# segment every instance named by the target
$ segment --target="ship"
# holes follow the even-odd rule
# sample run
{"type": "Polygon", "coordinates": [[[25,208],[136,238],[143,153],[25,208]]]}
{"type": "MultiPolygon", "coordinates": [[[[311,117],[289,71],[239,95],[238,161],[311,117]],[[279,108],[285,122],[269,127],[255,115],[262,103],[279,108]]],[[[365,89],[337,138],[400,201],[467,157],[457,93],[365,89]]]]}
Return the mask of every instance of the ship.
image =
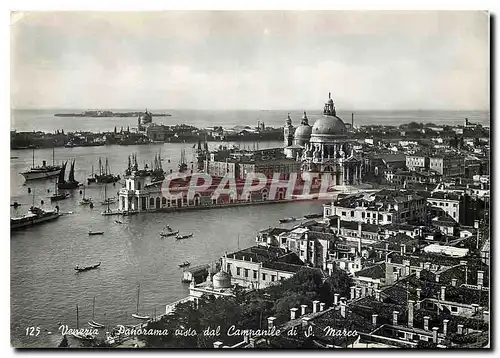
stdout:
{"type": "Polygon", "coordinates": [[[88,180],[89,185],[91,182],[102,183],[104,184],[109,183],[114,183],[120,180],[120,176],[112,174],[110,170],[108,172],[109,167],[108,160],[106,157],[105,165],[103,168],[101,158],[99,158],[99,174],[94,174],[94,179],[93,181],[91,177],[88,180]]]}
{"type": "Polygon", "coordinates": [[[59,189],[75,189],[79,187],[80,183],[74,179],[74,173],[75,159],[71,164],[69,174],[68,181],[65,180],[65,171],[67,163],[67,162],[64,163],[59,175],[59,179],[57,185],[59,189]]]}
{"type": "Polygon", "coordinates": [[[45,160],[42,162],[42,166],[35,166],[35,153],[33,148],[32,166],[29,170],[21,173],[26,181],[30,180],[50,178],[58,176],[62,168],[62,166],[54,164],[54,147],[53,150],[53,164],[48,166],[45,160]]]}
{"type": "Polygon", "coordinates": [[[21,217],[17,217],[11,218],[11,230],[16,230],[37,225],[45,222],[52,221],[57,219],[61,216],[58,209],[49,211],[33,206],[32,205],[27,214],[26,214],[21,217]]]}

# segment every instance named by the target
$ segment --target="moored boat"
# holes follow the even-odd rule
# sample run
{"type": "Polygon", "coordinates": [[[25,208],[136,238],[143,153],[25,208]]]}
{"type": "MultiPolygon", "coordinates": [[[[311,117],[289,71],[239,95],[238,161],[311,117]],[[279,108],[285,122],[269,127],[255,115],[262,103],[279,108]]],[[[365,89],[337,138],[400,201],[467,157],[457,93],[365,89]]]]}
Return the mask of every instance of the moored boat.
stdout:
{"type": "Polygon", "coordinates": [[[176,238],[178,240],[186,239],[192,237],[193,235],[193,233],[189,233],[191,234],[183,235],[177,235],[176,238]]]}
{"type": "Polygon", "coordinates": [[[179,231],[174,231],[170,232],[161,232],[160,235],[162,237],[166,237],[175,236],[179,234],[179,231]]]}
{"type": "Polygon", "coordinates": [[[188,261],[185,261],[177,266],[179,266],[179,268],[182,268],[190,266],[192,264],[188,261]]]}
{"type": "Polygon", "coordinates": [[[279,222],[282,223],[286,223],[294,221],[298,220],[297,219],[293,217],[289,217],[289,218],[280,219],[279,222]]]}
{"type": "Polygon", "coordinates": [[[88,236],[99,235],[103,235],[104,233],[104,231],[92,231],[90,230],[88,234],[90,235],[88,236]]]}
{"type": "Polygon", "coordinates": [[[132,314],[132,318],[133,317],[137,319],[144,320],[149,320],[150,318],[150,316],[144,315],[140,315],[139,312],[140,293],[140,285],[138,285],[137,302],[137,304],[136,313],[132,314]]]}
{"type": "Polygon", "coordinates": [[[11,230],[15,230],[37,225],[45,222],[52,221],[58,219],[61,215],[58,210],[47,211],[37,207],[33,206],[29,209],[28,213],[20,217],[11,218],[11,230]]]}
{"type": "Polygon", "coordinates": [[[46,161],[42,161],[42,166],[35,166],[34,157],[34,148],[33,152],[32,167],[28,170],[20,174],[27,180],[44,179],[58,176],[62,168],[62,166],[54,164],[54,147],[53,150],[53,165],[47,165],[46,161]]]}
{"type": "Polygon", "coordinates": [[[95,269],[99,267],[100,267],[101,263],[100,261],[98,264],[90,266],[84,267],[80,267],[77,265],[74,269],[79,272],[87,271],[90,270],[95,269]]]}
{"type": "Polygon", "coordinates": [[[59,176],[58,184],[57,185],[59,189],[75,189],[79,187],[80,183],[74,179],[74,171],[75,161],[74,159],[70,166],[69,176],[68,177],[68,181],[65,180],[65,171],[67,163],[67,162],[64,163],[60,173],[59,176]]]}

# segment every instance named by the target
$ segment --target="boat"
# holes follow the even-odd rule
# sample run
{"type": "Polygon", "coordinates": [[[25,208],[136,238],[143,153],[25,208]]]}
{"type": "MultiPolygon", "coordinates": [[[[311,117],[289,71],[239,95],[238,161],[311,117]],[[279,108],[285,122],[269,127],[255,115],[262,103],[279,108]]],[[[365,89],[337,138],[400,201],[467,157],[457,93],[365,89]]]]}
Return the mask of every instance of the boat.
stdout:
{"type": "Polygon", "coordinates": [[[65,171],[67,163],[68,162],[65,162],[61,171],[59,175],[58,186],[59,189],[75,189],[79,187],[80,183],[74,179],[74,171],[75,161],[74,159],[70,166],[69,176],[68,177],[68,181],[65,180],[65,171]]]}
{"type": "Polygon", "coordinates": [[[87,271],[90,270],[99,268],[101,264],[101,262],[98,263],[98,264],[90,266],[84,267],[80,267],[77,265],[74,269],[79,272],[87,271]]]}
{"type": "Polygon", "coordinates": [[[94,168],[92,164],[92,173],[90,178],[87,178],[87,182],[89,186],[91,183],[95,183],[96,182],[96,178],[94,174],[94,168]]]}
{"type": "Polygon", "coordinates": [[[89,231],[89,236],[98,235],[103,235],[104,233],[104,231],[89,231]]]}
{"type": "Polygon", "coordinates": [[[88,197],[85,197],[85,186],[83,186],[83,196],[80,202],[78,203],[81,205],[87,205],[92,204],[92,198],[88,197]]]}
{"type": "Polygon", "coordinates": [[[119,220],[115,220],[114,222],[118,224],[123,224],[123,222],[119,220]]]}
{"type": "Polygon", "coordinates": [[[111,204],[116,203],[117,199],[113,197],[109,197],[111,198],[106,198],[105,200],[101,201],[101,205],[107,205],[111,204]]]}
{"type": "Polygon", "coordinates": [[[59,193],[58,188],[57,182],[55,182],[55,191],[53,195],[49,197],[51,201],[58,201],[66,199],[70,196],[70,194],[65,192],[59,193]]]}
{"type": "MultiPolygon", "coordinates": [[[[111,202],[107,200],[107,187],[105,184],[104,189],[104,195],[105,199],[104,200],[105,204],[103,205],[107,205],[107,208],[105,212],[101,213],[103,215],[113,215],[113,213],[109,206],[111,203],[111,202]]],[[[102,201],[101,204],[103,203],[102,201]]]]}
{"type": "Polygon", "coordinates": [[[192,237],[193,235],[193,233],[189,233],[191,234],[183,235],[177,235],[176,238],[178,240],[186,239],[192,237]]]}
{"type": "Polygon", "coordinates": [[[35,166],[35,152],[33,148],[32,167],[28,170],[21,173],[26,181],[30,180],[50,178],[58,176],[62,168],[62,166],[54,164],[54,147],[53,150],[53,165],[47,165],[46,160],[42,161],[42,166],[35,166]]]}
{"type": "Polygon", "coordinates": [[[162,237],[167,237],[174,236],[178,235],[179,231],[174,231],[170,232],[161,232],[160,235],[162,237]]]}
{"type": "Polygon", "coordinates": [[[93,299],[93,309],[92,320],[88,322],[89,326],[91,326],[93,328],[102,328],[106,326],[95,321],[95,296],[93,299]]]}
{"type": "Polygon", "coordinates": [[[143,315],[139,315],[139,311],[140,293],[140,285],[138,285],[137,300],[137,304],[136,313],[132,314],[132,318],[133,317],[137,319],[144,320],[149,320],[150,318],[150,316],[143,315]]]}
{"type": "Polygon", "coordinates": [[[33,226],[46,222],[51,221],[58,219],[61,215],[57,207],[56,210],[44,210],[40,208],[34,206],[34,193],[33,195],[33,204],[28,211],[28,213],[20,217],[15,217],[10,219],[11,225],[11,230],[15,230],[33,226]]]}
{"type": "Polygon", "coordinates": [[[114,183],[120,180],[120,176],[118,174],[117,176],[111,173],[109,169],[108,173],[109,166],[107,157],[103,168],[101,158],[99,158],[99,175],[95,174],[94,173],[95,181],[96,183],[100,183],[104,184],[109,183],[114,183]]]}
{"type": "Polygon", "coordinates": [[[304,215],[304,218],[308,219],[321,218],[323,217],[323,214],[322,213],[318,213],[316,214],[308,214],[304,215]]]}
{"type": "Polygon", "coordinates": [[[190,266],[192,264],[188,261],[185,261],[177,266],[179,266],[179,268],[182,268],[190,266]]]}
{"type": "Polygon", "coordinates": [[[282,223],[286,223],[294,221],[298,220],[297,219],[293,217],[289,217],[289,218],[280,219],[279,222],[282,223]]]}
{"type": "Polygon", "coordinates": [[[72,336],[75,338],[82,340],[86,340],[91,341],[95,339],[96,337],[90,334],[83,334],[85,333],[78,331],[80,330],[79,325],[79,314],[78,305],[77,303],[76,308],[77,321],[76,326],[77,328],[75,332],[71,333],[71,337],[72,336]]]}

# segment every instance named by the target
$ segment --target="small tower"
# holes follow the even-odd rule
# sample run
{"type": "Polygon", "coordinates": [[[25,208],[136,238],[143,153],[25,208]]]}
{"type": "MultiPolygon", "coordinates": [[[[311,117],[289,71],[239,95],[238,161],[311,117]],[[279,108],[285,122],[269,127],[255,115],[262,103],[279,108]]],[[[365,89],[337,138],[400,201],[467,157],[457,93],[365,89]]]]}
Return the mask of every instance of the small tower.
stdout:
{"type": "Polygon", "coordinates": [[[294,128],[292,125],[292,120],[290,116],[290,112],[288,114],[284,128],[284,146],[287,147],[293,145],[294,128]]]}

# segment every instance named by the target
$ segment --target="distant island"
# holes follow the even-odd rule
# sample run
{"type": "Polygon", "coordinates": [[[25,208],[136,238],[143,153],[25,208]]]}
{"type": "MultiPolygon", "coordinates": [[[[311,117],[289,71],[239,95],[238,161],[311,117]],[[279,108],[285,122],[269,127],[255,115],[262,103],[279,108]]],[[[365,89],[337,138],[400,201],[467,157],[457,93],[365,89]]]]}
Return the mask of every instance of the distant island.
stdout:
{"type": "MultiPolygon", "coordinates": [[[[59,117],[136,117],[140,116],[145,113],[140,111],[132,112],[121,112],[115,113],[111,111],[105,111],[97,110],[95,111],[87,111],[80,113],[57,113],[53,115],[59,117]]],[[[171,116],[171,114],[163,113],[155,113],[151,115],[153,116],[160,117],[171,116]]]]}

